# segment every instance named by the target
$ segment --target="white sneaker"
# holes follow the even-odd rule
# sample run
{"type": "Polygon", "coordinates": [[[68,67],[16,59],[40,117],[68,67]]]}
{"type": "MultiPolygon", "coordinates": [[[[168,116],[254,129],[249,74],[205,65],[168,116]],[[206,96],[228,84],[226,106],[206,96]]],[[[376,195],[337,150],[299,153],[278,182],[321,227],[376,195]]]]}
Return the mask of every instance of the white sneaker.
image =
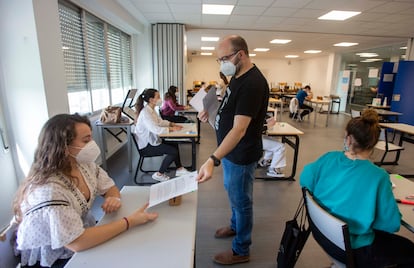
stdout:
{"type": "Polygon", "coordinates": [[[155,172],[152,176],[153,179],[157,181],[164,182],[162,181],[166,181],[170,179],[170,177],[164,174],[159,172],[155,172]]]}
{"type": "Polygon", "coordinates": [[[279,168],[272,169],[274,168],[268,170],[270,171],[267,172],[267,176],[274,177],[285,177],[285,175],[281,169],[279,168]]]}
{"type": "Polygon", "coordinates": [[[267,167],[270,166],[271,160],[272,159],[265,160],[267,159],[261,158],[258,162],[259,166],[263,167],[267,167]]]}
{"type": "Polygon", "coordinates": [[[185,175],[191,172],[187,170],[187,169],[183,167],[181,168],[176,170],[176,174],[177,178],[179,176],[185,175]]]}

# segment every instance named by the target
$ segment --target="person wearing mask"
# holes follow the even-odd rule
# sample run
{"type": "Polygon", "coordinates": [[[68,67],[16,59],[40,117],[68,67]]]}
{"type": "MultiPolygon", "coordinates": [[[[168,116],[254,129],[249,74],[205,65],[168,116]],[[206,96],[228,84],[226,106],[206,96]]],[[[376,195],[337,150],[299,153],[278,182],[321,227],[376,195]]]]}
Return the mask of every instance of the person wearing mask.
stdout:
{"type": "Polygon", "coordinates": [[[364,111],[360,117],[352,118],[348,123],[345,130],[344,151],[335,151],[326,153],[314,162],[305,166],[300,176],[300,185],[308,189],[319,203],[331,213],[347,223],[349,228],[351,246],[355,257],[356,267],[414,267],[414,243],[407,239],[395,234],[399,229],[401,224],[401,215],[393,194],[389,174],[383,169],[373,164],[369,158],[379,138],[380,130],[377,111],[369,109],[364,111]]]}
{"type": "MultiPolygon", "coordinates": [[[[285,177],[283,170],[286,166],[286,150],[285,145],[281,142],[270,137],[266,135],[262,136],[263,149],[264,153],[262,158],[258,162],[259,166],[264,167],[268,167],[267,176],[274,177],[285,177]]],[[[276,123],[275,117],[271,116],[266,119],[266,124],[265,129],[273,127],[276,123]]]]}
{"type": "Polygon", "coordinates": [[[155,106],[160,106],[162,102],[158,90],[149,88],[144,90],[139,96],[135,105],[135,109],[137,114],[136,121],[135,132],[138,144],[139,153],[148,156],[166,155],[162,162],[158,172],[155,172],[152,176],[153,179],[159,181],[165,181],[171,179],[166,173],[171,163],[174,162],[176,167],[176,176],[180,176],[188,173],[181,163],[178,144],[176,143],[161,142],[159,135],[182,129],[182,126],[176,124],[176,123],[161,119],[155,110],[155,106]]]}
{"type": "Polygon", "coordinates": [[[176,111],[188,110],[189,108],[190,107],[178,104],[176,95],[177,93],[177,87],[172,85],[165,94],[163,104],[160,110],[161,116],[164,120],[167,120],[171,122],[178,123],[186,123],[191,121],[187,118],[187,117],[175,115],[176,111]]]}
{"type": "Polygon", "coordinates": [[[91,213],[91,208],[97,195],[101,195],[105,198],[101,207],[105,213],[112,213],[118,210],[121,206],[120,192],[106,172],[94,162],[101,152],[92,137],[91,123],[87,117],[76,114],[60,114],[54,116],[47,121],[41,130],[33,162],[28,175],[18,188],[13,206],[16,220],[19,224],[17,230],[16,249],[21,258],[21,267],[63,267],[73,254],[93,247],[105,242],[133,227],[156,219],[158,215],[154,213],[145,212],[147,204],[121,219],[99,226],[95,226],[96,221],[91,213]]]}
{"type": "Polygon", "coordinates": [[[303,89],[299,90],[296,96],[296,97],[298,100],[299,104],[299,108],[303,110],[300,115],[299,114],[301,120],[302,120],[304,116],[309,114],[314,111],[313,107],[309,106],[305,104],[304,103],[305,100],[310,100],[313,98],[313,94],[311,91],[311,87],[308,85],[306,85],[303,89]]]}
{"type": "MultiPolygon", "coordinates": [[[[228,265],[250,261],[251,234],[253,225],[253,185],[255,168],[262,154],[262,130],[267,109],[269,96],[268,83],[258,68],[251,62],[246,41],[241,36],[231,35],[221,40],[218,46],[217,53],[221,71],[224,75],[232,77],[216,115],[215,124],[218,146],[211,155],[200,168],[197,179],[201,183],[211,179],[214,167],[222,163],[224,176],[224,187],[227,191],[232,213],[229,225],[218,229],[215,234],[215,238],[224,238],[233,236],[232,249],[216,254],[213,259],[216,263],[228,265]]],[[[201,111],[198,116],[205,123],[208,119],[207,111],[201,111]]]]}

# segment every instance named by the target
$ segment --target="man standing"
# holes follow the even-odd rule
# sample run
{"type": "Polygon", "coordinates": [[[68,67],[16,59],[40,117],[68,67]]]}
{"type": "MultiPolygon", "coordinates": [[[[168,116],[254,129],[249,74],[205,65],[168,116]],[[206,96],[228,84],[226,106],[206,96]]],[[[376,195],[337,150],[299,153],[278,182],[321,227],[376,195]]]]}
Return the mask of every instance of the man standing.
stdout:
{"type": "MultiPolygon", "coordinates": [[[[257,67],[251,62],[246,41],[242,37],[233,35],[224,38],[218,45],[217,53],[221,71],[224,75],[232,77],[216,115],[215,125],[218,147],[201,167],[197,178],[200,183],[211,179],[214,166],[219,166],[222,161],[224,177],[224,186],[228,194],[232,215],[229,226],[223,227],[216,231],[215,238],[222,238],[235,236],[232,243],[232,249],[218,254],[214,256],[214,262],[227,265],[249,261],[249,247],[251,243],[251,234],[253,223],[253,211],[252,200],[254,173],[257,163],[262,155],[262,143],[261,134],[267,109],[269,94],[269,88],[266,80],[257,67]]],[[[202,111],[199,115],[200,120],[207,121],[209,115],[202,111]]]]}

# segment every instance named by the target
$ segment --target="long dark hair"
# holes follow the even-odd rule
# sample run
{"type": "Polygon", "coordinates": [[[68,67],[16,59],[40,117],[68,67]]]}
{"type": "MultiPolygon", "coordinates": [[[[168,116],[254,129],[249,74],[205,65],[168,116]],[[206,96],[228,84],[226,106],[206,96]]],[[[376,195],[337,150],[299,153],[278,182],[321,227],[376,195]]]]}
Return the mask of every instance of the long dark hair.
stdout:
{"type": "Polygon", "coordinates": [[[46,184],[51,176],[60,172],[70,177],[71,169],[71,164],[67,150],[67,146],[71,144],[76,137],[76,124],[85,124],[92,128],[89,120],[86,116],[82,116],[76,113],[77,114],[58,114],[49,119],[44,125],[41,131],[38,140],[38,144],[34,156],[34,160],[28,175],[22,183],[17,191],[13,206],[16,215],[18,219],[21,217],[20,204],[24,200],[29,188],[46,184]]]}
{"type": "Polygon", "coordinates": [[[347,123],[346,129],[347,135],[352,135],[355,141],[352,145],[354,152],[358,152],[367,150],[371,150],[374,148],[378,141],[380,133],[379,119],[378,114],[374,109],[367,109],[363,111],[360,117],[353,118],[347,123]]]}
{"type": "Polygon", "coordinates": [[[155,93],[158,92],[156,89],[151,88],[147,88],[140,94],[135,104],[135,109],[137,114],[136,117],[135,121],[136,121],[139,115],[139,114],[144,107],[144,101],[148,103],[150,99],[155,97],[155,93]]]}
{"type": "Polygon", "coordinates": [[[172,85],[167,89],[169,90],[165,93],[164,98],[164,100],[171,99],[175,105],[177,103],[177,99],[175,93],[176,93],[178,88],[176,86],[172,85]]]}

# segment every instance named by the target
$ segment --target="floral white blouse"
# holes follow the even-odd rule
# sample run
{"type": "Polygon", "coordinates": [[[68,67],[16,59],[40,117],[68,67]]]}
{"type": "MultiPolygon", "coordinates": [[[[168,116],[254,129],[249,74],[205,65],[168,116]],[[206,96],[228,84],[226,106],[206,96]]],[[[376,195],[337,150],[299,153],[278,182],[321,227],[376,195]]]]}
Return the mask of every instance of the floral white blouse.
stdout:
{"type": "Polygon", "coordinates": [[[40,260],[40,265],[49,267],[58,259],[66,259],[72,256],[73,252],[63,246],[70,243],[82,234],[87,227],[94,226],[96,222],[90,211],[96,196],[105,194],[108,189],[114,186],[114,182],[102,168],[94,164],[80,164],[79,167],[81,172],[90,191],[90,199],[86,200],[84,196],[72,182],[69,178],[60,173],[50,178],[47,184],[30,189],[26,199],[21,205],[23,215],[23,219],[18,228],[17,235],[17,252],[21,254],[21,265],[33,265],[40,260]]]}

